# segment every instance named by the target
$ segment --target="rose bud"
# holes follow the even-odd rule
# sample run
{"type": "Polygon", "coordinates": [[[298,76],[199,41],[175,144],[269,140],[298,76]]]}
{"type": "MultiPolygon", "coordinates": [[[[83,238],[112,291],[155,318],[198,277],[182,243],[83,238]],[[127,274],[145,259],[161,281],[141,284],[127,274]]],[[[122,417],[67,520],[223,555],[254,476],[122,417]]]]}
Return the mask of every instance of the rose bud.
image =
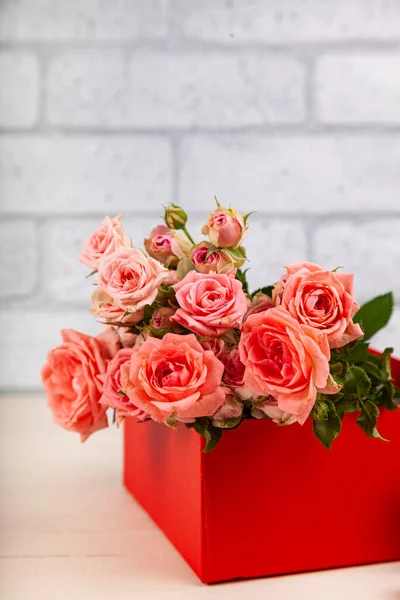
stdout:
{"type": "Polygon", "coordinates": [[[163,225],[159,225],[151,231],[149,238],[145,239],[145,249],[150,256],[169,266],[176,266],[180,259],[184,258],[191,248],[193,246],[187,238],[163,225]]]}
{"type": "Polygon", "coordinates": [[[245,316],[245,319],[252,314],[256,314],[269,309],[274,306],[271,298],[267,295],[260,292],[253,297],[252,301],[252,305],[251,307],[245,316]]]}
{"type": "Polygon", "coordinates": [[[201,230],[202,234],[207,235],[213,245],[219,248],[225,248],[232,247],[236,248],[240,245],[247,230],[244,219],[234,208],[228,208],[218,207],[214,213],[211,212],[208,220],[201,230]]]}
{"type": "Polygon", "coordinates": [[[243,406],[241,402],[240,402],[231,395],[227,395],[224,403],[213,416],[213,420],[212,424],[216,427],[224,428],[229,424],[225,421],[240,419],[243,411],[243,406]]]}
{"type": "Polygon", "coordinates": [[[254,407],[251,415],[255,418],[261,418],[264,416],[271,418],[274,422],[280,425],[288,425],[292,424],[296,422],[295,416],[288,412],[284,411],[278,407],[278,402],[272,399],[268,399],[268,400],[257,403],[254,407]]]}
{"type": "Polygon", "coordinates": [[[154,312],[152,317],[150,321],[150,326],[156,329],[176,329],[180,327],[176,323],[170,320],[170,318],[176,311],[176,309],[169,307],[163,307],[158,309],[154,312]]]}
{"type": "Polygon", "coordinates": [[[201,273],[207,273],[211,272],[220,273],[226,273],[234,269],[234,266],[230,260],[223,251],[216,250],[209,252],[211,245],[209,242],[202,242],[193,247],[190,253],[190,259],[196,270],[201,273]]]}
{"type": "Polygon", "coordinates": [[[170,229],[174,229],[178,230],[181,229],[185,229],[186,223],[188,218],[186,212],[180,207],[176,205],[171,203],[165,210],[164,220],[166,224],[170,229]]]}

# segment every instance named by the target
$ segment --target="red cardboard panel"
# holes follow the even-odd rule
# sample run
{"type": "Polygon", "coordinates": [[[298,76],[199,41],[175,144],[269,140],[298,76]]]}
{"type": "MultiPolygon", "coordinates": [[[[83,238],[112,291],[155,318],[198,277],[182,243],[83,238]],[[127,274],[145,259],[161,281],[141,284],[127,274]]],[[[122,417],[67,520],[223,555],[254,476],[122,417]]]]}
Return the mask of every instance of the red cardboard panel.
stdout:
{"type": "MultiPolygon", "coordinates": [[[[236,429],[224,433],[221,443],[209,454],[202,454],[203,440],[195,431],[181,427],[178,432],[153,422],[137,423],[133,417],[125,420],[125,485],[169,538],[204,583],[225,580],[305,571],[394,560],[400,560],[400,412],[384,412],[379,419],[380,434],[391,441],[387,443],[367,437],[357,426],[353,415],[346,415],[342,431],[330,452],[313,436],[311,421],[299,426],[278,427],[270,420],[248,420],[236,429]]],[[[393,375],[400,381],[400,361],[393,361],[393,375]]]]}

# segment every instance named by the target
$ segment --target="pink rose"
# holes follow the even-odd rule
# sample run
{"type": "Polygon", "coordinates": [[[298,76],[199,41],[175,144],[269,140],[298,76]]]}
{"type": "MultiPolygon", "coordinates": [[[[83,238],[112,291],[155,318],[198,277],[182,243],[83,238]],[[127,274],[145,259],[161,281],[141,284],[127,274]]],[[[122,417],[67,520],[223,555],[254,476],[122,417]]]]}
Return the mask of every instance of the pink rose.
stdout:
{"type": "Polygon", "coordinates": [[[92,433],[108,426],[106,414],[106,407],[100,404],[102,389],[101,381],[106,372],[108,363],[111,356],[109,343],[104,343],[101,338],[94,338],[72,330],[65,330],[61,332],[62,344],[48,353],[46,365],[42,368],[41,375],[50,408],[55,422],[67,430],[80,433],[82,442],[86,440],[92,433]]]}
{"type": "Polygon", "coordinates": [[[185,257],[193,246],[186,236],[181,235],[176,231],[170,229],[164,225],[160,225],[153,229],[148,239],[145,239],[145,248],[150,256],[169,266],[176,266],[181,258],[185,257]]]}
{"type": "Polygon", "coordinates": [[[172,318],[174,320],[193,332],[205,337],[217,337],[236,327],[240,326],[244,315],[250,304],[243,291],[241,282],[225,274],[202,274],[191,270],[183,280],[174,286],[177,301],[180,307],[172,318]]]}
{"type": "Polygon", "coordinates": [[[142,252],[134,248],[126,248],[118,251],[102,260],[99,266],[97,282],[100,288],[110,296],[118,306],[126,311],[134,313],[141,310],[147,305],[151,305],[156,298],[159,288],[168,275],[168,270],[155,259],[146,257],[142,252]]]}
{"type": "Polygon", "coordinates": [[[119,327],[118,328],[118,332],[121,344],[123,348],[132,348],[135,344],[138,337],[138,334],[132,332],[129,328],[119,327]]]}
{"type": "Polygon", "coordinates": [[[245,367],[240,358],[240,351],[235,347],[225,359],[224,362],[225,369],[223,379],[224,383],[230,387],[235,393],[239,397],[244,400],[248,400],[253,396],[253,392],[244,384],[244,379],[245,367]]]}
{"type": "Polygon", "coordinates": [[[240,359],[240,353],[238,349],[233,349],[228,356],[225,361],[224,382],[228,385],[233,388],[243,386],[244,380],[245,366],[240,359]]]}
{"type": "Polygon", "coordinates": [[[234,209],[219,207],[214,213],[210,213],[210,216],[207,222],[203,227],[201,231],[203,235],[207,235],[213,245],[219,248],[238,247],[241,243],[246,232],[246,229],[243,217],[234,209]]]}
{"type": "Polygon", "coordinates": [[[85,245],[79,258],[80,262],[97,271],[100,260],[104,257],[111,254],[121,247],[131,247],[131,242],[125,233],[121,221],[122,215],[110,219],[107,215],[96,231],[90,235],[85,245]]]}
{"type": "Polygon", "coordinates": [[[275,304],[284,307],[299,323],[311,326],[326,333],[331,348],[339,348],[363,336],[360,325],[353,323],[352,318],[359,308],[354,298],[353,285],[353,274],[328,271],[315,264],[307,262],[300,262],[286,267],[288,273],[280,279],[273,290],[273,300],[275,304]]]}
{"type": "Polygon", "coordinates": [[[224,403],[213,416],[213,425],[218,427],[223,426],[226,421],[233,419],[237,419],[242,416],[243,409],[243,405],[239,402],[231,395],[227,395],[224,403]]]}
{"type": "Polygon", "coordinates": [[[229,351],[226,346],[224,340],[220,338],[211,338],[209,339],[201,340],[200,343],[204,350],[209,350],[213,352],[215,356],[223,362],[224,357],[226,356],[229,351]]]}
{"type": "Polygon", "coordinates": [[[276,307],[248,317],[243,326],[239,347],[241,360],[245,365],[244,383],[257,395],[271,395],[282,411],[291,413],[299,423],[303,424],[309,415],[316,400],[317,391],[328,394],[338,392],[341,387],[328,382],[330,353],[328,340],[326,334],[306,325],[300,325],[283,307],[276,307]]]}
{"type": "Polygon", "coordinates": [[[89,312],[93,315],[110,323],[120,323],[135,324],[143,318],[143,310],[127,314],[125,309],[119,307],[109,295],[104,290],[99,287],[97,287],[92,295],[92,306],[89,312]]]}
{"type": "Polygon", "coordinates": [[[234,269],[234,266],[227,256],[221,251],[215,250],[209,253],[209,249],[211,245],[209,242],[203,242],[193,247],[190,253],[190,258],[191,262],[197,271],[201,273],[207,273],[211,272],[218,273],[225,273],[234,269]]]}
{"type": "Polygon", "coordinates": [[[223,372],[223,365],[209,350],[205,352],[193,334],[181,336],[170,332],[161,339],[149,337],[131,357],[129,380],[124,386],[124,390],[132,404],[141,409],[157,422],[164,422],[173,414],[179,419],[189,419],[213,415],[223,403],[225,399],[225,389],[220,386],[223,372]]]}

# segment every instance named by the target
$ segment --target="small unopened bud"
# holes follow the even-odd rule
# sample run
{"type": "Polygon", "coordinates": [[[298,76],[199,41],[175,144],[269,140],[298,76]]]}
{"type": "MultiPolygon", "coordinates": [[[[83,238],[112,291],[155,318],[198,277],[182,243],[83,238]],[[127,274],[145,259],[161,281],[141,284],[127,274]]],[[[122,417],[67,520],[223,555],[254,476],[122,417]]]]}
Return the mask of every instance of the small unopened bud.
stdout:
{"type": "Polygon", "coordinates": [[[180,207],[174,204],[170,204],[165,210],[164,220],[167,226],[172,229],[184,229],[188,218],[186,212],[180,207]]]}

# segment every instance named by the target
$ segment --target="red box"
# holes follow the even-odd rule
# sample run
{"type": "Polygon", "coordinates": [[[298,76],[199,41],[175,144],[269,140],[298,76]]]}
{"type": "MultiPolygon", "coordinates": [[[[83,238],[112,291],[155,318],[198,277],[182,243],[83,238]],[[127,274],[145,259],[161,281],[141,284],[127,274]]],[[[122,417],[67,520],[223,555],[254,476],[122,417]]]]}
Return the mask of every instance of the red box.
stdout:
{"type": "MultiPolygon", "coordinates": [[[[167,536],[203,582],[208,583],[234,579],[281,574],[396,560],[400,560],[400,410],[396,412],[383,412],[379,420],[379,431],[390,443],[368,438],[356,425],[354,415],[347,415],[340,436],[334,443],[332,451],[326,450],[314,436],[310,421],[303,426],[278,427],[270,420],[248,420],[235,430],[224,432],[220,445],[208,455],[201,452],[205,441],[194,430],[181,427],[178,432],[153,422],[139,423],[133,418],[125,419],[125,445],[124,484],[167,536]]],[[[400,360],[392,360],[395,381],[400,382],[400,360]]]]}

